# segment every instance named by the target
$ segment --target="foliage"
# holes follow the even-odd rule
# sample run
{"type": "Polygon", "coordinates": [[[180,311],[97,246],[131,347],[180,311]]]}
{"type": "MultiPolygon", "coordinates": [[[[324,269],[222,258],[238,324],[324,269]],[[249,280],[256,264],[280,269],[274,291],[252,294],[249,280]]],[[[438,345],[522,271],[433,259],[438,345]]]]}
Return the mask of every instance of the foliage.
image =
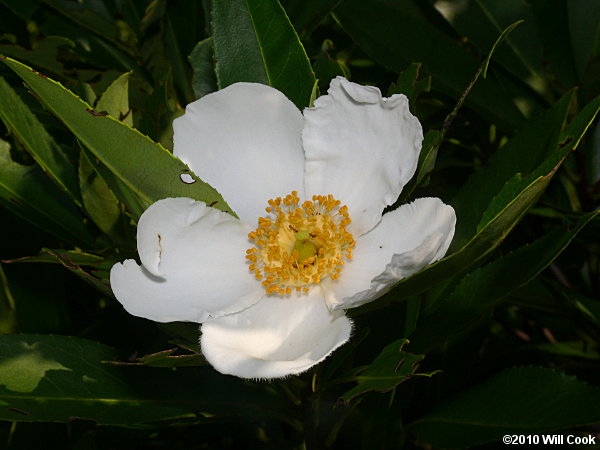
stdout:
{"type": "Polygon", "coordinates": [[[290,0],[134,1],[0,0],[0,201],[4,234],[0,254],[0,440],[9,449],[29,448],[41,439],[60,448],[462,448],[500,444],[503,434],[594,434],[600,421],[599,399],[600,339],[600,127],[595,120],[600,104],[600,3],[581,0],[462,0],[290,0]],[[350,311],[357,328],[352,340],[308,374],[267,383],[240,380],[218,374],[205,363],[198,349],[196,325],[186,323],[156,324],[128,315],[112,296],[107,275],[113,263],[135,255],[135,224],[146,207],[160,198],[186,195],[232,213],[221,195],[172,155],[172,121],[195,99],[239,81],[261,82],[283,91],[300,109],[310,105],[339,74],[388,94],[405,93],[427,132],[416,176],[398,201],[436,195],[455,208],[458,219],[455,239],[445,259],[404,280],[378,301],[350,311]]]}

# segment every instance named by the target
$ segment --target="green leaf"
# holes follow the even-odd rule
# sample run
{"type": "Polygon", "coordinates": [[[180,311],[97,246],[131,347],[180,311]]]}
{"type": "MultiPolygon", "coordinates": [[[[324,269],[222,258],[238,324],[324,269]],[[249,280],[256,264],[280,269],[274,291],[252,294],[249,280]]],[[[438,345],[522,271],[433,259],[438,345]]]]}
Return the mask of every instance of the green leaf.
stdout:
{"type": "Polygon", "coordinates": [[[151,0],[145,8],[144,15],[140,23],[140,28],[142,32],[146,33],[149,28],[156,23],[161,21],[165,15],[166,11],[167,3],[165,0],[151,0]]]}
{"type": "Polygon", "coordinates": [[[477,233],[472,239],[461,248],[443,259],[427,267],[411,277],[399,281],[395,286],[392,294],[362,308],[366,310],[383,307],[388,303],[408,298],[425,291],[451,277],[461,272],[472,265],[499,245],[532,205],[534,205],[543,193],[559,166],[556,165],[544,175],[539,177],[529,184],[521,188],[517,195],[512,198],[497,215],[481,229],[477,233]]]}
{"type": "MultiPolygon", "coordinates": [[[[437,157],[438,150],[446,134],[458,113],[464,102],[479,79],[481,75],[485,78],[490,61],[496,49],[506,38],[521,22],[519,21],[506,28],[496,40],[482,63],[470,82],[464,91],[458,99],[454,107],[444,120],[441,131],[430,129],[425,136],[422,145],[422,149],[420,153],[416,174],[403,191],[400,196],[394,207],[404,203],[409,199],[414,190],[434,168],[437,157]]],[[[404,90],[410,94],[409,99],[417,95],[423,90],[429,90],[430,84],[430,78],[416,83],[416,79],[421,65],[414,64],[399,76],[397,86],[390,90],[392,93],[395,90],[404,90]]]]}
{"type": "MultiPolygon", "coordinates": [[[[463,247],[441,260],[427,267],[414,275],[399,281],[394,287],[392,292],[377,301],[364,305],[357,310],[361,312],[382,308],[391,303],[412,297],[427,290],[451,277],[460,273],[472,265],[499,245],[532,205],[539,199],[559,166],[557,165],[545,175],[541,176],[521,190],[502,210],[498,215],[483,228],[467,243],[463,247]]],[[[358,314],[352,310],[351,314],[358,314]]]]}
{"type": "Polygon", "coordinates": [[[433,311],[425,315],[416,330],[410,337],[412,350],[426,353],[440,345],[456,337],[463,331],[474,324],[497,305],[501,299],[534,278],[556,258],[588,223],[600,214],[600,211],[594,211],[580,218],[574,226],[561,228],[554,231],[528,245],[522,247],[465,276],[450,295],[444,297],[430,307],[433,311]]]}
{"type": "Polygon", "coordinates": [[[38,227],[72,243],[93,247],[95,242],[95,237],[90,229],[84,222],[84,218],[66,194],[53,184],[39,166],[25,166],[12,161],[10,154],[10,147],[7,142],[0,140],[0,202],[9,210],[38,227]]]}
{"type": "Polygon", "coordinates": [[[457,229],[453,244],[455,248],[462,244],[474,234],[481,221],[483,214],[492,200],[515,174],[529,174],[546,159],[556,152],[567,114],[574,95],[572,91],[567,94],[550,109],[528,123],[506,144],[492,155],[485,167],[472,175],[453,199],[452,204],[457,213],[457,229]]]}
{"type": "Polygon", "coordinates": [[[129,362],[112,361],[109,363],[116,365],[143,365],[153,367],[165,367],[169,368],[184,367],[203,366],[208,364],[201,354],[197,353],[179,355],[173,354],[180,349],[174,348],[150,354],[141,357],[129,358],[129,362]]]}
{"type": "Polygon", "coordinates": [[[589,102],[573,120],[572,120],[567,128],[561,135],[559,144],[563,152],[577,148],[585,134],[592,125],[600,109],[600,96],[597,96],[593,101],[589,102]]]}
{"type": "Polygon", "coordinates": [[[122,243],[133,242],[135,234],[129,226],[129,221],[124,215],[124,213],[118,200],[106,183],[98,174],[94,169],[85,152],[81,152],[79,172],[82,196],[86,212],[102,232],[106,234],[116,243],[122,243]]]}
{"type": "MultiPolygon", "coordinates": [[[[546,160],[527,176],[517,173],[506,183],[485,209],[477,228],[478,231],[498,215],[505,206],[525,185],[557,168],[562,162],[569,152],[577,148],[583,137],[593,122],[600,108],[600,95],[582,110],[561,134],[553,153],[548,156],[546,160]]],[[[523,155],[519,157],[514,153],[512,158],[518,158],[520,162],[531,163],[531,155],[536,156],[533,149],[527,156],[523,155]]],[[[496,176],[501,176],[502,172],[508,173],[509,169],[499,167],[496,176]]],[[[491,171],[489,180],[493,179],[491,171]]],[[[518,166],[516,161],[513,165],[518,166]]]]}
{"type": "Polygon", "coordinates": [[[7,263],[50,263],[59,264],[61,258],[73,265],[82,265],[98,267],[106,266],[105,268],[110,269],[112,262],[107,265],[103,264],[106,261],[103,257],[89,253],[86,253],[74,250],[53,249],[43,249],[38,255],[21,257],[9,260],[0,260],[0,262],[7,263]]]}
{"type": "Polygon", "coordinates": [[[212,20],[217,80],[221,89],[234,83],[243,81],[259,83],[271,86],[283,92],[300,110],[309,105],[315,77],[307,55],[281,5],[275,0],[231,0],[224,2],[218,1],[213,3],[212,20]]]}
{"type": "Polygon", "coordinates": [[[208,203],[217,202],[215,207],[225,211],[231,211],[218,192],[193,174],[188,167],[158,144],[110,116],[95,112],[92,108],[58,83],[50,79],[40,77],[28,67],[9,58],[1,60],[23,79],[40,98],[49,110],[65,123],[73,133],[121,182],[137,195],[146,207],[160,199],[170,197],[188,197],[208,203]],[[189,174],[193,179],[194,183],[185,183],[181,177],[182,174],[189,174]]]}
{"type": "Polygon", "coordinates": [[[129,126],[133,126],[133,120],[129,105],[129,79],[132,72],[127,72],[122,75],[113,82],[104,92],[96,104],[96,109],[99,111],[105,111],[114,118],[129,126]]]}
{"type": "Polygon", "coordinates": [[[403,382],[414,376],[432,376],[436,372],[428,373],[415,373],[420,363],[423,359],[425,355],[417,355],[404,352],[403,348],[409,340],[403,339],[387,345],[371,364],[365,367],[358,369],[357,373],[349,379],[358,383],[358,385],[345,393],[342,397],[344,401],[348,402],[357,396],[373,390],[381,392],[387,392],[403,382]]]}
{"type": "Polygon", "coordinates": [[[89,83],[84,82],[78,83],[72,86],[71,92],[78,96],[80,99],[89,104],[94,105],[98,99],[98,97],[95,91],[89,83]]]}
{"type": "Polygon", "coordinates": [[[39,0],[1,0],[0,3],[4,4],[13,12],[20,17],[28,21],[32,16],[41,6],[39,0]]]}
{"type": "Polygon", "coordinates": [[[547,67],[558,80],[561,85],[568,87],[578,85],[578,80],[573,55],[572,47],[570,42],[571,38],[569,27],[568,3],[563,0],[531,0],[529,3],[535,16],[535,24],[539,31],[540,39],[542,40],[544,52],[543,57],[546,62],[547,67]]]}
{"type": "Polygon", "coordinates": [[[429,91],[431,87],[431,76],[420,77],[421,63],[412,63],[407,69],[400,73],[396,82],[391,85],[387,93],[388,97],[394,94],[405,94],[409,99],[411,104],[413,104],[420,93],[429,91]]]}
{"type": "Polygon", "coordinates": [[[61,264],[65,268],[108,297],[115,298],[110,287],[109,276],[110,269],[116,261],[102,258],[100,261],[95,261],[96,255],[84,254],[76,251],[52,250],[44,248],[39,256],[21,258],[14,260],[9,260],[3,261],[8,263],[19,262],[45,262],[61,264]],[[93,268],[90,270],[85,270],[82,266],[87,266],[93,268]]]}
{"type": "MultiPolygon", "coordinates": [[[[600,96],[580,112],[560,136],[558,146],[552,154],[528,175],[524,177],[517,174],[504,185],[499,194],[492,199],[485,216],[490,220],[480,223],[474,234],[467,242],[451,253],[442,260],[427,267],[411,277],[399,281],[394,287],[393,291],[379,300],[360,307],[358,311],[363,312],[384,307],[390,303],[408,298],[425,291],[451,277],[462,272],[495,248],[496,248],[529,209],[541,196],[567,154],[576,148],[587,130],[593,122],[600,107],[600,96]]],[[[488,182],[492,183],[493,174],[490,173],[490,180],[484,178],[479,186],[474,185],[473,189],[485,189],[484,185],[488,182]]],[[[457,226],[462,218],[458,213],[457,226]]],[[[522,160],[528,161],[529,157],[522,160]]],[[[357,314],[354,310],[351,314],[357,314]]]]}
{"type": "Polygon", "coordinates": [[[416,174],[416,185],[419,185],[427,175],[433,171],[436,162],[438,149],[439,149],[439,142],[441,138],[441,132],[437,130],[429,130],[424,137],[422,150],[420,154],[416,174]]]}
{"type": "Polygon", "coordinates": [[[181,54],[181,50],[175,34],[171,20],[166,17],[165,22],[166,22],[164,34],[165,48],[165,55],[170,63],[171,67],[174,85],[179,93],[183,103],[188,104],[195,100],[194,92],[191,83],[191,73],[185,57],[181,54]]]}
{"type": "Polygon", "coordinates": [[[8,283],[8,280],[1,264],[0,266],[0,334],[6,334],[18,331],[18,325],[16,311],[16,304],[8,283]]]}
{"type": "Polygon", "coordinates": [[[465,4],[458,10],[458,4],[446,4],[447,8],[440,8],[446,19],[459,34],[468,38],[470,44],[474,46],[482,52],[487,52],[499,33],[508,26],[518,21],[524,23],[508,38],[506,44],[496,52],[495,62],[543,95],[548,92],[549,85],[548,80],[542,76],[544,72],[543,64],[544,51],[535,22],[531,6],[518,0],[505,0],[501,3],[484,0],[473,0],[465,4]]]}
{"type": "Polygon", "coordinates": [[[19,60],[25,61],[29,64],[45,71],[49,71],[58,74],[63,74],[65,69],[63,63],[59,60],[58,55],[59,50],[63,47],[74,47],[74,42],[67,38],[59,36],[50,36],[38,42],[33,50],[28,50],[19,46],[13,45],[0,45],[0,53],[4,55],[12,57],[19,60]]]}
{"type": "Polygon", "coordinates": [[[127,185],[104,165],[96,156],[83,146],[80,146],[82,155],[81,157],[86,159],[93,167],[96,172],[106,184],[110,190],[116,197],[121,202],[126,206],[126,213],[136,222],[147,207],[146,202],[137,195],[134,190],[127,185]]]}
{"type": "Polygon", "coordinates": [[[44,0],[44,3],[56,10],[57,12],[84,29],[101,37],[124,49],[130,44],[135,41],[135,33],[129,28],[125,22],[116,20],[106,6],[104,2],[99,2],[91,0],[85,0],[74,2],[63,0],[44,0]]]}
{"type": "MultiPolygon", "coordinates": [[[[133,71],[136,77],[142,79],[145,83],[150,83],[147,72],[138,64],[138,60],[129,53],[131,49],[119,42],[110,43],[105,40],[105,36],[99,37],[82,29],[79,23],[67,19],[67,15],[54,14],[39,25],[41,30],[46,36],[64,36],[75,44],[73,51],[81,58],[92,63],[97,67],[116,70],[120,72],[133,71]],[[82,32],[84,37],[82,40],[82,32]]],[[[119,30],[127,40],[134,36],[126,26],[119,30]]],[[[18,60],[29,62],[28,58],[5,51],[6,55],[13,57],[18,60]]],[[[78,78],[85,74],[85,70],[74,73],[78,78]]],[[[60,71],[53,70],[54,73],[64,76],[64,69],[60,71]]],[[[69,1],[68,3],[77,7],[83,6],[69,1]]],[[[38,65],[33,60],[31,64],[38,65]]]]}
{"type": "Polygon", "coordinates": [[[322,91],[326,91],[329,86],[331,80],[338,76],[342,76],[346,78],[350,78],[350,72],[344,62],[334,58],[330,55],[330,51],[334,48],[333,42],[327,39],[326,39],[321,46],[321,50],[317,56],[313,65],[314,72],[318,80],[319,87],[322,91]]]}
{"type": "Polygon", "coordinates": [[[600,422],[600,413],[597,406],[600,401],[600,388],[590,386],[574,377],[549,369],[538,367],[520,367],[507,370],[468,390],[454,396],[408,426],[408,431],[420,440],[429,444],[435,448],[463,448],[500,440],[504,434],[534,434],[600,422]]]}
{"type": "Polygon", "coordinates": [[[188,58],[193,70],[193,74],[192,85],[196,98],[200,98],[205,95],[215,91],[218,89],[214,65],[213,37],[211,37],[199,42],[194,48],[188,58]]]}
{"type": "MultiPolygon", "coordinates": [[[[411,63],[417,61],[422,62],[424,70],[432,76],[435,88],[450,96],[458,98],[478,69],[479,63],[475,58],[438,28],[429,23],[421,11],[422,3],[409,0],[394,1],[388,0],[375,0],[368,2],[357,0],[346,0],[333,12],[336,19],[362,50],[381,65],[398,73],[402,72],[411,63]]],[[[479,82],[473,89],[467,100],[467,104],[486,117],[511,128],[517,126],[523,119],[523,115],[516,106],[510,93],[494,79],[488,78],[479,82]]],[[[435,15],[435,11],[429,11],[431,15],[435,15]]]]}
{"type": "Polygon", "coordinates": [[[39,254],[34,256],[28,256],[10,260],[1,260],[0,262],[9,264],[16,263],[44,263],[59,264],[105,295],[112,298],[114,296],[110,287],[109,277],[111,267],[118,261],[113,259],[105,258],[89,253],[85,253],[75,250],[54,249],[43,248],[39,254]]]}
{"type": "Polygon", "coordinates": [[[594,361],[598,361],[600,358],[600,352],[592,348],[584,341],[574,341],[572,342],[559,342],[544,344],[539,344],[531,346],[537,350],[548,353],[573,358],[585,358],[594,361]]]}
{"type": "MultiPolygon", "coordinates": [[[[504,185],[500,193],[491,201],[490,205],[486,208],[478,226],[478,230],[482,228],[485,224],[499,213],[505,203],[511,198],[525,185],[538,177],[542,176],[554,167],[559,166],[569,152],[577,148],[589,128],[592,124],[600,108],[600,96],[591,102],[573,119],[569,125],[560,135],[559,141],[555,150],[538,168],[525,177],[519,174],[515,175],[511,180],[504,185]]],[[[519,159],[527,162],[528,158],[522,157],[519,159]]]]}
{"type": "MultiPolygon", "coordinates": [[[[489,52],[470,82],[457,101],[454,107],[444,120],[441,131],[430,129],[424,137],[415,176],[403,190],[399,198],[393,207],[394,209],[408,200],[415,189],[434,168],[438,150],[446,134],[468,95],[476,84],[481,74],[485,78],[490,61],[496,49],[520,22],[516,22],[505,29],[494,43],[489,52]]],[[[391,86],[388,95],[395,93],[403,93],[412,100],[423,90],[429,91],[432,77],[416,82],[421,64],[413,64],[405,71],[399,75],[397,85],[391,86]]]]}
{"type": "Polygon", "coordinates": [[[583,79],[589,63],[595,57],[600,57],[600,4],[597,2],[592,2],[585,0],[569,0],[567,4],[569,24],[569,29],[571,37],[571,44],[576,68],[580,79],[583,79]]]}
{"type": "Polygon", "coordinates": [[[600,328],[600,302],[593,298],[588,297],[569,288],[565,288],[563,285],[555,287],[558,292],[559,290],[559,297],[561,302],[567,302],[585,318],[595,326],[600,328]]]}
{"type": "Polygon", "coordinates": [[[422,144],[422,148],[420,153],[416,171],[413,177],[403,189],[399,198],[392,208],[393,209],[407,202],[410,198],[416,187],[420,185],[428,174],[432,172],[435,166],[438,151],[443,136],[441,131],[433,129],[430,129],[425,135],[422,144]]]}
{"type": "Polygon", "coordinates": [[[0,78],[0,117],[6,126],[17,138],[21,142],[28,152],[46,173],[60,188],[68,194],[75,203],[81,206],[82,202],[76,170],[70,160],[23,101],[1,76],[0,78]]]}
{"type": "Polygon", "coordinates": [[[487,78],[487,72],[489,67],[490,61],[495,52],[497,47],[504,41],[508,38],[508,35],[512,33],[515,28],[520,25],[525,21],[521,19],[516,21],[505,28],[504,30],[500,29],[501,33],[499,37],[495,40],[490,50],[487,54],[482,64],[482,74],[483,78],[487,78]]]}
{"type": "Polygon", "coordinates": [[[309,34],[325,17],[329,15],[332,10],[341,0],[283,0],[281,3],[285,9],[287,14],[294,26],[297,32],[305,31],[309,34]]]}
{"type": "Polygon", "coordinates": [[[119,358],[116,350],[102,344],[74,337],[24,334],[24,335],[0,335],[0,420],[69,422],[74,417],[91,420],[104,425],[138,424],[172,420],[190,420],[197,421],[209,416],[259,418],[280,417],[284,407],[268,386],[263,386],[220,375],[209,368],[188,368],[175,371],[161,368],[118,366],[103,363],[119,358]]]}

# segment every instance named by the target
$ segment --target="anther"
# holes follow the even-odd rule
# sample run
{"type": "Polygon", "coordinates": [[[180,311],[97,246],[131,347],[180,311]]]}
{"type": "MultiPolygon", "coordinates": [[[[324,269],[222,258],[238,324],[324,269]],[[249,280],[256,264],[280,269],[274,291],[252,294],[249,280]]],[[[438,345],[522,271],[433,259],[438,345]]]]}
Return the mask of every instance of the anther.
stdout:
{"type": "Polygon", "coordinates": [[[339,278],[345,258],[350,260],[355,243],[352,235],[345,230],[350,221],[346,206],[331,195],[314,195],[311,200],[307,200],[301,203],[296,190],[285,196],[268,200],[268,207],[264,209],[271,216],[258,218],[258,227],[247,235],[256,246],[246,251],[246,258],[249,263],[249,269],[253,271],[257,280],[261,281],[268,294],[290,295],[293,291],[307,293],[310,285],[320,283],[326,276],[334,280],[339,278]]]}

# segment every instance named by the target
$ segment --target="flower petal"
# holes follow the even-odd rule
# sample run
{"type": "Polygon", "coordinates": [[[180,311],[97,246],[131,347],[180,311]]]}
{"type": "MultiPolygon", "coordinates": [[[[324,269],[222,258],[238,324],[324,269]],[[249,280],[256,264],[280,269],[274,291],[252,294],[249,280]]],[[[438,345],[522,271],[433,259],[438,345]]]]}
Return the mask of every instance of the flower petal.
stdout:
{"type": "Polygon", "coordinates": [[[239,311],[255,303],[265,295],[264,288],[254,279],[245,262],[245,250],[250,247],[247,236],[251,228],[230,215],[188,198],[169,198],[158,201],[142,214],[138,224],[138,250],[143,267],[138,266],[133,259],[114,265],[111,271],[111,286],[116,297],[131,314],[160,322],[181,321],[203,322],[210,316],[218,316],[239,311]]]}
{"type": "Polygon", "coordinates": [[[304,110],[305,124],[302,136],[306,157],[305,182],[306,196],[330,194],[348,206],[352,223],[348,229],[357,237],[373,228],[380,220],[383,209],[396,201],[403,187],[415,172],[423,137],[422,128],[417,118],[410,113],[407,98],[403,95],[394,95],[389,98],[382,98],[379,90],[374,87],[357,85],[337,76],[332,82],[327,95],[317,98],[313,107],[304,110]]]}
{"type": "Polygon", "coordinates": [[[268,199],[287,194],[293,190],[301,191],[303,184],[304,156],[301,143],[302,115],[295,105],[280,92],[268,86],[251,83],[236,83],[224,89],[205,96],[187,106],[185,115],[174,121],[174,154],[187,164],[204,181],[216,188],[241,219],[253,224],[264,212],[268,199]]]}
{"type": "Polygon", "coordinates": [[[371,301],[386,293],[396,282],[413,274],[443,257],[453,239],[456,220],[454,209],[437,198],[421,198],[384,215],[378,226],[358,239],[351,261],[345,265],[340,278],[334,281],[326,279],[321,283],[329,306],[334,309],[345,309],[362,305],[371,301]]]}
{"type": "Polygon", "coordinates": [[[351,321],[340,311],[329,312],[320,289],[316,287],[308,294],[294,294],[285,297],[277,296],[267,296],[255,305],[239,313],[208,320],[201,327],[202,334],[201,339],[202,352],[215,369],[222,373],[234,375],[244,378],[276,378],[303,372],[321,361],[350,338],[352,326],[351,321]]]}

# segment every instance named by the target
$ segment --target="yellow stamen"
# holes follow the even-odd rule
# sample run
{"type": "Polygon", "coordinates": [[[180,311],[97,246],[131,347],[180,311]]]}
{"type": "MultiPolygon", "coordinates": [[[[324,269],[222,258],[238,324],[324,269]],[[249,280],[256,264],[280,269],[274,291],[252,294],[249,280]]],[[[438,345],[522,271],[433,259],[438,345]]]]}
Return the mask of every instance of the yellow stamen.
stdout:
{"type": "Polygon", "coordinates": [[[257,228],[248,234],[249,239],[253,241],[254,247],[247,250],[246,255],[251,270],[259,281],[265,278],[262,284],[268,294],[276,293],[290,295],[294,288],[297,292],[308,292],[310,284],[317,284],[329,276],[332,280],[339,279],[344,260],[352,258],[352,250],[355,244],[353,237],[345,228],[351,223],[347,206],[343,205],[331,195],[316,195],[301,204],[297,192],[293,191],[288,196],[268,200],[268,207],[264,210],[273,217],[259,217],[257,228]]]}

